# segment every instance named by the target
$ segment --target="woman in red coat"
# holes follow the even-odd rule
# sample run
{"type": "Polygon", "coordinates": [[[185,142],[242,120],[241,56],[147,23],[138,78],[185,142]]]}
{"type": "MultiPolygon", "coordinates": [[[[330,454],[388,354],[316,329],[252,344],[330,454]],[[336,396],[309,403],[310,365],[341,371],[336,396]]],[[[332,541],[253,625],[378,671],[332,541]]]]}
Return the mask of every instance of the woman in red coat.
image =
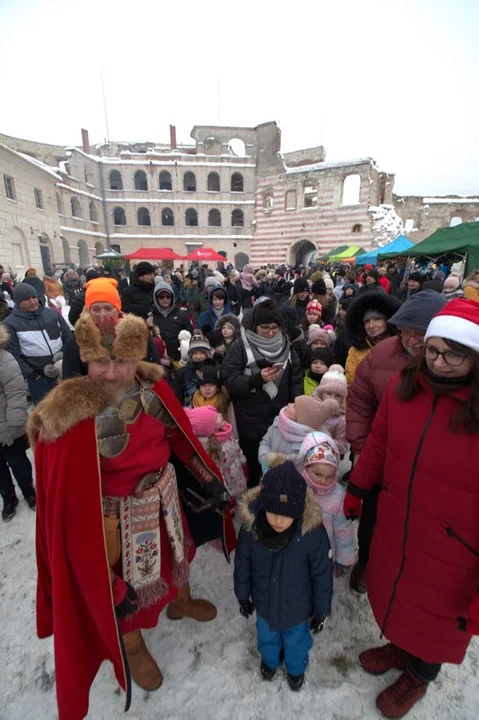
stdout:
{"type": "Polygon", "coordinates": [[[352,518],[360,514],[362,500],[382,475],[383,486],[379,501],[377,522],[366,576],[370,603],[377,622],[390,644],[363,652],[360,656],[361,665],[368,673],[381,674],[393,668],[403,670],[398,680],[379,695],[376,701],[379,711],[388,718],[402,718],[427,691],[428,683],[436,678],[443,662],[462,663],[472,635],[479,633],[479,483],[477,469],[479,450],[479,303],[460,299],[451,302],[433,318],[426,332],[423,353],[391,381],[384,395],[367,441],[352,475],[344,506],[346,516],[352,518]]]}

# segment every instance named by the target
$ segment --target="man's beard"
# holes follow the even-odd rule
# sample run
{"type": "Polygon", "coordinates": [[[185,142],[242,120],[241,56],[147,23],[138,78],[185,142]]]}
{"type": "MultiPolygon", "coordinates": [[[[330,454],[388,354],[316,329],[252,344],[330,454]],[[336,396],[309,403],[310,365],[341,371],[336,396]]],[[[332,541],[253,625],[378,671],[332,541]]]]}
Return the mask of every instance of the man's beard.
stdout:
{"type": "Polygon", "coordinates": [[[103,381],[102,386],[103,390],[106,394],[109,406],[119,408],[126,397],[131,387],[131,382],[121,384],[113,381],[103,381]]]}

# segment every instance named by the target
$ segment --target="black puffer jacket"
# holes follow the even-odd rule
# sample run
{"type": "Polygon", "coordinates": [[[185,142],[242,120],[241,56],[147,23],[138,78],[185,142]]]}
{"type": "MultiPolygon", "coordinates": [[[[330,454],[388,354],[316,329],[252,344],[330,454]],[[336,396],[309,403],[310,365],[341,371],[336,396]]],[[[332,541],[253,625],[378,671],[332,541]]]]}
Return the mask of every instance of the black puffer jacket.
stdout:
{"type": "Polygon", "coordinates": [[[168,356],[172,359],[176,360],[180,360],[179,341],[178,337],[181,330],[186,330],[192,333],[192,327],[186,311],[180,309],[178,305],[174,304],[174,294],[172,289],[166,282],[162,281],[155,285],[155,293],[153,299],[153,318],[155,325],[159,328],[161,337],[164,341],[167,347],[168,356]],[[161,292],[171,294],[172,302],[172,306],[166,316],[161,311],[157,295],[161,292]]]}
{"type": "MultiPolygon", "coordinates": [[[[262,387],[264,383],[261,374],[245,375],[245,371],[247,363],[246,351],[241,338],[232,343],[224,357],[222,368],[223,381],[233,401],[239,435],[245,439],[260,440],[282,408],[303,393],[302,382],[302,372],[298,356],[294,349],[291,352],[291,358],[281,376],[277,396],[272,400],[262,387]]],[[[252,321],[252,313],[248,313],[242,322],[246,326],[252,321]]]]}
{"type": "Polygon", "coordinates": [[[154,283],[143,283],[135,279],[130,285],[121,292],[122,309],[124,313],[132,313],[146,319],[153,309],[153,297],[154,283]]]}
{"type": "Polygon", "coordinates": [[[70,309],[68,317],[70,323],[74,326],[78,320],[83,309],[85,304],[85,290],[83,290],[73,297],[70,303],[70,309]]]}

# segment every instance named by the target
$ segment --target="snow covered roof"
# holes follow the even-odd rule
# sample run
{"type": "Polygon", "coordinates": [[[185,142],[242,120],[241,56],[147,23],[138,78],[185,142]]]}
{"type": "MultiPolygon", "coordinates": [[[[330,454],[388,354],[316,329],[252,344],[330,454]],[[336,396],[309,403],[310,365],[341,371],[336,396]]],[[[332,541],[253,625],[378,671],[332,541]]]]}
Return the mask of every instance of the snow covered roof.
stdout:
{"type": "Polygon", "coordinates": [[[458,204],[475,203],[479,203],[479,197],[475,196],[449,197],[424,197],[422,201],[423,204],[458,204]]]}
{"type": "Polygon", "coordinates": [[[321,162],[307,165],[290,167],[286,167],[286,174],[294,174],[308,172],[313,172],[321,170],[358,165],[369,164],[375,164],[374,158],[366,157],[368,158],[363,158],[346,161],[330,162],[321,162]]]}
{"type": "Polygon", "coordinates": [[[56,172],[54,168],[33,157],[20,152],[16,151],[4,144],[0,143],[0,147],[6,150],[29,163],[35,166],[39,169],[47,173],[53,177],[58,180],[62,179],[60,175],[56,172]]]}

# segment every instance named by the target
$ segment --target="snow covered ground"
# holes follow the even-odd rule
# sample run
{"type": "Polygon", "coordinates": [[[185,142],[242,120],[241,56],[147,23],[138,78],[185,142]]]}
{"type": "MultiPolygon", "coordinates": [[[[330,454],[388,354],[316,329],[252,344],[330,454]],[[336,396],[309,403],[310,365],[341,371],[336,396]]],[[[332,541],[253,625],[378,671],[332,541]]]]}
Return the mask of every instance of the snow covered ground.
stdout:
{"type": "MultiPolygon", "coordinates": [[[[203,625],[187,619],[171,623],[163,614],[156,629],[145,632],[146,641],[164,673],[164,685],[155,693],[147,693],[134,686],[131,711],[125,717],[134,720],[266,720],[302,718],[317,718],[323,720],[366,720],[377,718],[374,701],[378,692],[398,676],[394,671],[378,679],[367,675],[359,667],[357,657],[361,650],[381,642],[366,597],[358,597],[350,591],[347,578],[337,580],[333,615],[322,634],[315,637],[305,684],[301,692],[291,693],[282,670],[270,684],[261,680],[259,673],[259,659],[255,646],[255,618],[246,621],[240,614],[233,593],[232,570],[216,550],[206,547],[199,550],[192,571],[192,588],[196,593],[212,600],[219,607],[216,621],[203,625]]],[[[35,594],[34,515],[21,500],[17,515],[10,523],[0,523],[0,605],[2,613],[0,642],[1,720],[49,720],[56,717],[54,670],[51,640],[37,640],[35,632],[34,600],[35,594]]],[[[474,639],[462,667],[447,665],[426,697],[408,716],[411,720],[473,720],[479,716],[479,642],[474,639]]],[[[109,664],[104,664],[91,690],[89,720],[116,720],[123,716],[123,700],[109,664]]]]}

